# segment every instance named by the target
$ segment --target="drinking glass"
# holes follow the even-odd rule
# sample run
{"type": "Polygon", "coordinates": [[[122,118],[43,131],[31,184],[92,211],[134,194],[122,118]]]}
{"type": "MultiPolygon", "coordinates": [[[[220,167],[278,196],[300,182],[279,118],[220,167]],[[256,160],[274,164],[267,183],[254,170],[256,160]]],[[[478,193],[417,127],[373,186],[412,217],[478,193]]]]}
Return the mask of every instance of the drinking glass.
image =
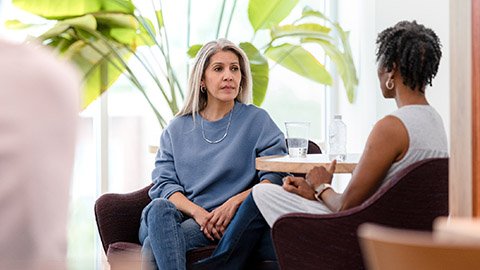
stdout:
{"type": "Polygon", "coordinates": [[[285,122],[286,131],[287,135],[287,143],[289,156],[294,158],[298,157],[305,158],[307,154],[308,144],[308,137],[310,122],[285,122]]]}

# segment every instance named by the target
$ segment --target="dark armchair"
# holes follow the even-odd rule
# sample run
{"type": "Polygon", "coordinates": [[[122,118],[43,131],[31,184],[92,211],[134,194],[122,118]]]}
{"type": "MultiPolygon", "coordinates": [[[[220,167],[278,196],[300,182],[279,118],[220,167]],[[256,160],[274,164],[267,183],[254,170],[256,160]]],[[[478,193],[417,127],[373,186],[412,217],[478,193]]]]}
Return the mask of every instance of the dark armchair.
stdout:
{"type": "MultiPolygon", "coordinates": [[[[138,235],[141,214],[143,209],[151,200],[147,193],[151,186],[150,185],[139,190],[130,193],[122,194],[107,193],[99,197],[95,204],[95,215],[98,229],[105,254],[112,270],[117,269],[125,269],[125,264],[127,263],[139,265],[141,258],[140,251],[141,247],[139,242],[138,235]]],[[[194,262],[207,257],[213,252],[216,246],[212,245],[194,250],[187,253],[187,266],[194,262]]],[[[276,262],[266,262],[253,262],[251,269],[275,269],[277,265],[276,262]]],[[[308,153],[321,153],[319,146],[313,142],[309,140],[308,153]]]]}
{"type": "MultiPolygon", "coordinates": [[[[138,237],[141,213],[143,209],[151,200],[148,195],[148,191],[152,185],[150,185],[134,192],[123,194],[108,193],[101,196],[97,200],[95,204],[95,215],[100,238],[108,261],[112,270],[117,269],[122,269],[125,262],[133,263],[138,262],[140,264],[141,257],[140,252],[141,246],[138,237]]],[[[208,257],[216,247],[212,245],[192,251],[187,253],[187,265],[202,258],[208,257]]]]}
{"type": "Polygon", "coordinates": [[[300,269],[304,270],[313,269],[364,269],[364,265],[357,236],[357,229],[360,224],[370,222],[392,227],[407,229],[431,231],[433,221],[436,217],[448,215],[448,158],[431,159],[418,162],[398,173],[395,178],[383,186],[363,204],[354,208],[337,213],[324,215],[302,214],[289,214],[281,217],[273,226],[272,235],[281,270],[300,269]]]}

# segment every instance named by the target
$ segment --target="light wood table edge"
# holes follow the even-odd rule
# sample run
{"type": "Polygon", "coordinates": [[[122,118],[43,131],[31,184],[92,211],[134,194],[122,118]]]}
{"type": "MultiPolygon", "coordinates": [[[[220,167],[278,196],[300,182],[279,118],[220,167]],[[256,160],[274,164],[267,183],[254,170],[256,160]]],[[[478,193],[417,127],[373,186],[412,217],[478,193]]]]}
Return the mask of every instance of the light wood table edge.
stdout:
{"type": "MultiPolygon", "coordinates": [[[[277,155],[275,156],[270,156],[260,157],[256,158],[256,169],[263,171],[285,172],[294,173],[308,173],[312,169],[317,166],[325,166],[329,164],[329,162],[325,162],[315,163],[311,162],[307,163],[300,162],[272,162],[266,161],[270,159],[282,157],[286,157],[287,156],[277,155]]],[[[348,163],[340,162],[337,163],[335,173],[352,173],[358,163],[348,163]]]]}

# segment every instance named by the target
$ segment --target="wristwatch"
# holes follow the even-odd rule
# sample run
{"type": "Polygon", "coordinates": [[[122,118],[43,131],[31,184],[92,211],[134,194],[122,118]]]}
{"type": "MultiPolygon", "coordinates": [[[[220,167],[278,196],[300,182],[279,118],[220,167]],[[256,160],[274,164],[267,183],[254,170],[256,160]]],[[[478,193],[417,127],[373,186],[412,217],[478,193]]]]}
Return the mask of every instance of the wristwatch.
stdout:
{"type": "Polygon", "coordinates": [[[315,189],[315,197],[317,200],[318,201],[323,202],[322,198],[321,200],[321,195],[325,190],[329,189],[333,189],[331,185],[327,183],[322,183],[316,188],[315,189]]]}

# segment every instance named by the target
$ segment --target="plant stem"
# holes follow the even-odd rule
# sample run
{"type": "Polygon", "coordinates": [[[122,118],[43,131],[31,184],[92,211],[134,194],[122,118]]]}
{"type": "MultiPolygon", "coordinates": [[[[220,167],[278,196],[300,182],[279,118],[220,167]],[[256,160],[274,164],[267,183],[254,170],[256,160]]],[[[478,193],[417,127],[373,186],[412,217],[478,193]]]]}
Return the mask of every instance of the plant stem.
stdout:
{"type": "MultiPolygon", "coordinates": [[[[173,77],[173,68],[171,64],[168,35],[167,36],[166,25],[165,20],[163,19],[163,28],[161,30],[160,28],[159,32],[163,29],[165,42],[165,53],[164,55],[167,68],[167,80],[170,87],[170,91],[172,99],[172,104],[171,108],[173,109],[172,111],[175,115],[175,113],[178,112],[176,97],[176,92],[174,86],[175,79],[173,77]]],[[[162,5],[160,0],[159,2],[161,15],[164,19],[163,12],[163,10],[162,5]]]]}
{"type": "MultiPolygon", "coordinates": [[[[171,65],[169,60],[168,51],[166,52],[156,38],[154,33],[149,24],[145,22],[145,21],[141,16],[141,12],[139,11],[140,16],[134,15],[136,19],[142,26],[147,32],[151,39],[155,44],[160,51],[165,60],[165,63],[167,72],[164,72],[161,68],[161,64],[157,61],[158,65],[159,65],[160,69],[166,78],[170,87],[170,91],[172,95],[172,99],[171,101],[167,99],[173,115],[178,112],[178,108],[176,96],[175,85],[177,86],[178,90],[182,99],[184,98],[182,87],[179,82],[171,65]]],[[[161,25],[158,25],[159,29],[159,34],[161,37],[161,29],[162,29],[161,25]]],[[[152,58],[156,60],[158,59],[152,53],[152,58]]],[[[157,12],[155,12],[158,22],[158,16],[157,12]]],[[[160,14],[162,12],[160,8],[160,14]]]]}
{"type": "MultiPolygon", "coordinates": [[[[187,47],[187,51],[190,47],[190,36],[191,18],[191,0],[188,0],[187,5],[187,30],[186,37],[187,47]]],[[[186,64],[186,78],[188,78],[189,74],[189,69],[190,71],[189,65],[189,61],[187,61],[186,64]]],[[[182,99],[184,98],[182,95],[182,99]]]]}
{"type": "Polygon", "coordinates": [[[220,30],[221,24],[223,17],[224,10],[225,8],[226,0],[223,0],[223,1],[220,14],[218,24],[217,23],[216,39],[220,38],[219,37],[220,30]]]}
{"type": "MultiPolygon", "coordinates": [[[[167,102],[170,105],[171,101],[169,100],[167,95],[165,93],[164,89],[159,80],[153,73],[152,71],[153,69],[145,64],[145,62],[149,63],[143,59],[141,59],[139,55],[130,48],[128,46],[124,45],[124,48],[134,55],[135,57],[141,64],[150,76],[154,81],[159,88],[164,98],[167,102]]],[[[172,107],[172,106],[169,107],[173,108],[172,107]]]]}
{"type": "Polygon", "coordinates": [[[253,44],[254,40],[256,36],[257,31],[255,31],[250,42],[251,43],[253,44]]]}
{"type": "Polygon", "coordinates": [[[229,37],[228,36],[229,31],[230,27],[234,12],[236,6],[237,0],[234,0],[230,15],[227,26],[225,34],[225,38],[229,37]]]}

